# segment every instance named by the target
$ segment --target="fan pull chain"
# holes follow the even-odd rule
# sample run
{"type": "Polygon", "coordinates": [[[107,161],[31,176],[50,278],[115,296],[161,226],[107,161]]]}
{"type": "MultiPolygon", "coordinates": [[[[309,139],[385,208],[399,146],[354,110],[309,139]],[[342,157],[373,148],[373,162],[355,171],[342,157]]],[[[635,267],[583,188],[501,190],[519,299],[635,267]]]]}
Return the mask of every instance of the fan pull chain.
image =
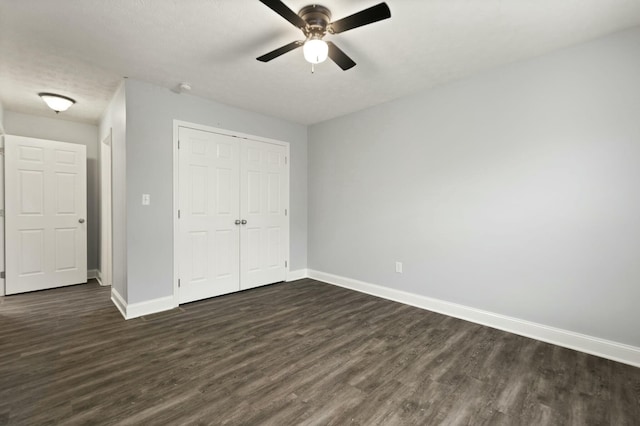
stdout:
{"type": "Polygon", "coordinates": [[[313,74],[315,73],[315,69],[314,68],[315,64],[312,63],[311,66],[311,73],[313,74]]]}

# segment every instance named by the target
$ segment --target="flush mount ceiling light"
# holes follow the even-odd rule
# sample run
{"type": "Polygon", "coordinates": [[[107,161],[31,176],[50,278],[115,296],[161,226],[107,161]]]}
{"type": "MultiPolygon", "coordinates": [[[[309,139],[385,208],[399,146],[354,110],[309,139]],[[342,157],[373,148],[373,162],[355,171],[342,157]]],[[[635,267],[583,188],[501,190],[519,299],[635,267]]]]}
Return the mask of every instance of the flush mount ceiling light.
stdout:
{"type": "Polygon", "coordinates": [[[64,96],[56,94],[42,92],[38,94],[49,107],[57,113],[65,111],[72,105],[76,102],[74,99],[64,96]]]}

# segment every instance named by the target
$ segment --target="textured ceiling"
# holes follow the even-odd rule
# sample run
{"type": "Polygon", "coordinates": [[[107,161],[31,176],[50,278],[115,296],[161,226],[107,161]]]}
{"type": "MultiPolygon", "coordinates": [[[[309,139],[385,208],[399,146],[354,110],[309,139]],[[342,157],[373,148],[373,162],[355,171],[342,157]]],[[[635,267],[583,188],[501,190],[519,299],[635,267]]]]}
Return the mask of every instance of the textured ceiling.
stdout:
{"type": "MultiPolygon", "coordinates": [[[[310,65],[303,60],[301,48],[265,64],[257,61],[256,57],[301,37],[301,32],[256,0],[0,0],[0,100],[7,110],[53,116],[36,95],[42,91],[52,91],[75,98],[79,102],[59,118],[96,123],[123,75],[173,89],[183,80],[193,84],[192,94],[235,106],[305,124],[320,122],[496,66],[534,56],[640,24],[640,0],[386,0],[393,14],[391,19],[329,37],[359,64],[345,73],[330,61],[317,65],[315,74],[310,74],[310,65]]],[[[375,4],[381,0],[324,0],[323,4],[331,9],[335,20],[375,4]]],[[[307,0],[283,0],[294,12],[311,2],[307,0]]]]}

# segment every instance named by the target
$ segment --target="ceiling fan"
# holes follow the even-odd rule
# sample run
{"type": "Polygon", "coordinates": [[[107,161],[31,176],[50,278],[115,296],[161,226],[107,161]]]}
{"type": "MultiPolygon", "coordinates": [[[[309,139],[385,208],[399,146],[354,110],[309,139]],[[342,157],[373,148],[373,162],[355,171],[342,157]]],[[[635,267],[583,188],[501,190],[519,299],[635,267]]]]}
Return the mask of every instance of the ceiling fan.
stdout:
{"type": "Polygon", "coordinates": [[[336,34],[379,21],[390,18],[391,14],[389,8],[386,3],[381,3],[331,23],[331,13],[329,9],[323,6],[314,4],[303,7],[297,14],[279,0],[259,0],[264,4],[301,30],[305,36],[305,40],[294,41],[257,58],[260,62],[268,62],[286,53],[302,46],[305,59],[313,65],[323,62],[328,57],[336,63],[341,69],[346,71],[357,64],[330,40],[326,42],[322,39],[327,33],[336,34]]]}

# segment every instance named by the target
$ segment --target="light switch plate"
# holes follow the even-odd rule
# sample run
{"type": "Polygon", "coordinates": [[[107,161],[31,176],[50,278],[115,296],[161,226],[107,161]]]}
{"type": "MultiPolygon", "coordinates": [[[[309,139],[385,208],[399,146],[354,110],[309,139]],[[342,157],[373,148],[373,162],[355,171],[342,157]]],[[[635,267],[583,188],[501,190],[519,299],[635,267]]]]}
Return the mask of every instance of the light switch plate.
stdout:
{"type": "Polygon", "coordinates": [[[142,205],[149,205],[150,203],[150,194],[142,194],[142,205]]]}

